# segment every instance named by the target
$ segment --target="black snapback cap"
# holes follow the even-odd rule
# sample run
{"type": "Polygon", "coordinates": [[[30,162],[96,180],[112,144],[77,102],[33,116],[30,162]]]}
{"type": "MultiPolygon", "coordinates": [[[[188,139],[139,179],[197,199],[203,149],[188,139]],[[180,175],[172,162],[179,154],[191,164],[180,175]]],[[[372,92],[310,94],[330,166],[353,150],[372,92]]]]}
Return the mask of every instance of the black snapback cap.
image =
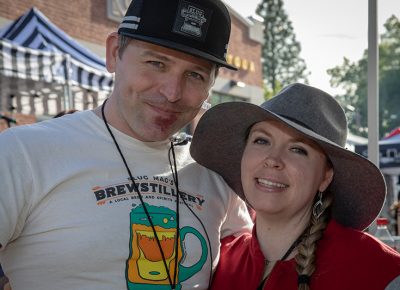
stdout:
{"type": "Polygon", "coordinates": [[[118,29],[118,33],[125,36],[155,44],[187,53],[210,61],[222,66],[234,70],[238,69],[226,62],[226,56],[230,34],[231,26],[231,22],[229,13],[225,5],[219,0],[133,0],[130,4],[126,13],[118,29]]]}

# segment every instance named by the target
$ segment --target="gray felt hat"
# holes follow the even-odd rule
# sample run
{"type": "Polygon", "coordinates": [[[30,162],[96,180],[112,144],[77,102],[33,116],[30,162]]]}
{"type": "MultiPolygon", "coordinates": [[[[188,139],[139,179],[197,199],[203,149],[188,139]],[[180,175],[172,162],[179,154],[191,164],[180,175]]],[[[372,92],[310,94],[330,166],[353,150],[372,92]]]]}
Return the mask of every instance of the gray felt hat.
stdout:
{"type": "Polygon", "coordinates": [[[320,145],[331,161],[334,169],[334,177],[328,189],[335,196],[332,212],[333,218],[343,225],[357,229],[362,230],[369,226],[380,213],[386,196],[386,187],[384,179],[379,169],[367,159],[345,148],[347,133],[347,121],[343,110],[332,96],[316,88],[301,84],[294,84],[285,88],[275,97],[259,106],[243,102],[222,103],[212,108],[203,115],[196,128],[193,138],[190,151],[194,159],[200,164],[220,174],[230,186],[240,197],[244,198],[241,180],[241,158],[245,146],[248,129],[255,123],[269,119],[278,120],[295,129],[320,145]]]}

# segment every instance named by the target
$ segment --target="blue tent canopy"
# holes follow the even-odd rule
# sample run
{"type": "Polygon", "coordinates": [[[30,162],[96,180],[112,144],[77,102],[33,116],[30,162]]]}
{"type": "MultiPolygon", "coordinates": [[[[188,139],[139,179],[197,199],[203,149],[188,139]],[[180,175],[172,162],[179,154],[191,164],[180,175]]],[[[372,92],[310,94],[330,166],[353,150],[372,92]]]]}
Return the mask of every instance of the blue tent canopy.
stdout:
{"type": "MultiPolygon", "coordinates": [[[[380,165],[379,165],[381,169],[393,168],[400,169],[400,133],[398,133],[393,135],[388,138],[383,139],[379,141],[379,159],[380,165]]],[[[355,145],[355,152],[362,155],[368,159],[368,145],[355,145]]]]}
{"type": "Polygon", "coordinates": [[[59,52],[69,54],[74,59],[86,65],[100,70],[105,71],[105,63],[102,59],[95,55],[77,42],[56,26],[45,16],[40,12],[37,8],[33,7],[26,13],[5,27],[0,30],[0,38],[9,40],[24,47],[46,51],[59,52]]]}
{"type": "MultiPolygon", "coordinates": [[[[13,51],[21,51],[18,46],[42,52],[52,53],[57,56],[63,55],[62,65],[64,69],[57,69],[58,77],[56,77],[58,84],[63,83],[70,89],[76,87],[96,92],[110,92],[113,84],[113,76],[107,72],[104,60],[99,57],[81,45],[56,26],[36,8],[34,7],[11,23],[0,29],[0,39],[16,47],[13,51]]],[[[15,66],[7,69],[13,71],[16,78],[19,75],[28,75],[20,70],[26,69],[26,66],[17,66],[14,64],[23,62],[27,63],[31,62],[30,57],[35,54],[29,53],[14,53],[14,55],[6,56],[11,59],[16,58],[8,63],[15,66]]],[[[0,75],[5,73],[0,70],[0,75]]],[[[9,47],[9,45],[4,45],[3,47],[9,47]]],[[[10,50],[6,50],[3,54],[10,50]]]]}

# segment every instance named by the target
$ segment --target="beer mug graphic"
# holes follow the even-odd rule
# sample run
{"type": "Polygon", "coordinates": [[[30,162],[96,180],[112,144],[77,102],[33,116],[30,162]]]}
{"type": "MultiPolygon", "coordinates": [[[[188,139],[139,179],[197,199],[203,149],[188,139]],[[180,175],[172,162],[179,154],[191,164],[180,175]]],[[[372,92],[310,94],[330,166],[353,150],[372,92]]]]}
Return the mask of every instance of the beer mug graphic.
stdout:
{"type": "MultiPolygon", "coordinates": [[[[177,272],[177,285],[176,289],[181,289],[180,283],[188,279],[195,274],[200,271],[207,259],[208,251],[207,244],[204,238],[196,229],[187,226],[180,229],[179,237],[176,236],[176,213],[172,210],[168,208],[149,205],[145,203],[147,209],[156,231],[161,246],[171,279],[173,279],[175,268],[175,263],[178,263],[177,272]],[[201,249],[201,254],[199,260],[192,265],[187,266],[181,265],[182,259],[186,254],[186,250],[183,241],[187,234],[192,234],[200,241],[201,249]],[[178,251],[175,250],[175,243],[178,243],[178,251]]],[[[140,205],[130,211],[130,252],[126,267],[127,286],[129,290],[139,289],[144,290],[148,290],[171,289],[170,285],[162,256],[155,237],[150,223],[142,205],[140,205]]]]}

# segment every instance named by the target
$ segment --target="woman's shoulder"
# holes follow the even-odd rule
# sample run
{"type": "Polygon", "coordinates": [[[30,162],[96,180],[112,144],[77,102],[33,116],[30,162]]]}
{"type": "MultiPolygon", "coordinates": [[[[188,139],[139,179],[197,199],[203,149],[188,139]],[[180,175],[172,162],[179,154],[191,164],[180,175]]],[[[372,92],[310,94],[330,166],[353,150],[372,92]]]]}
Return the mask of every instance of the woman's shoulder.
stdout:
{"type": "Polygon", "coordinates": [[[221,240],[221,249],[224,248],[224,249],[241,248],[249,247],[252,239],[252,234],[250,233],[243,233],[237,236],[233,235],[231,235],[226,237],[221,240]]]}
{"type": "Polygon", "coordinates": [[[243,258],[249,258],[255,261],[257,260],[264,261],[265,259],[260,247],[255,231],[255,227],[254,225],[252,233],[243,233],[238,236],[228,236],[221,240],[221,255],[228,256],[232,255],[236,256],[240,256],[243,258]]]}
{"type": "Polygon", "coordinates": [[[343,226],[335,221],[331,221],[323,237],[320,241],[318,247],[320,250],[322,255],[327,256],[334,255],[334,260],[343,262],[356,261],[359,265],[364,259],[366,264],[371,266],[373,264],[378,266],[392,267],[395,269],[400,269],[400,254],[396,251],[380,241],[371,234],[343,226]]]}
{"type": "Polygon", "coordinates": [[[330,289],[331,281],[340,281],[350,289],[383,289],[400,275],[400,255],[394,250],[385,245],[370,234],[350,228],[344,226],[332,220],[328,226],[322,238],[318,241],[316,257],[317,257],[315,277],[319,277],[315,281],[317,289],[330,289]]]}
{"type": "Polygon", "coordinates": [[[258,249],[258,246],[254,246],[255,244],[258,245],[256,240],[251,233],[243,233],[237,236],[231,235],[226,237],[221,240],[221,245],[220,249],[221,257],[225,256],[226,257],[236,256],[237,257],[254,257],[255,254],[258,255],[257,251],[254,250],[255,248],[258,249]]]}
{"type": "Polygon", "coordinates": [[[349,249],[353,250],[353,247],[356,246],[363,250],[370,249],[375,252],[379,253],[381,251],[388,252],[397,256],[400,257],[398,253],[369,233],[357,230],[344,226],[340,224],[333,219],[329,224],[327,229],[324,234],[323,238],[327,243],[331,243],[331,246],[342,246],[345,248],[342,250],[349,249]]]}

